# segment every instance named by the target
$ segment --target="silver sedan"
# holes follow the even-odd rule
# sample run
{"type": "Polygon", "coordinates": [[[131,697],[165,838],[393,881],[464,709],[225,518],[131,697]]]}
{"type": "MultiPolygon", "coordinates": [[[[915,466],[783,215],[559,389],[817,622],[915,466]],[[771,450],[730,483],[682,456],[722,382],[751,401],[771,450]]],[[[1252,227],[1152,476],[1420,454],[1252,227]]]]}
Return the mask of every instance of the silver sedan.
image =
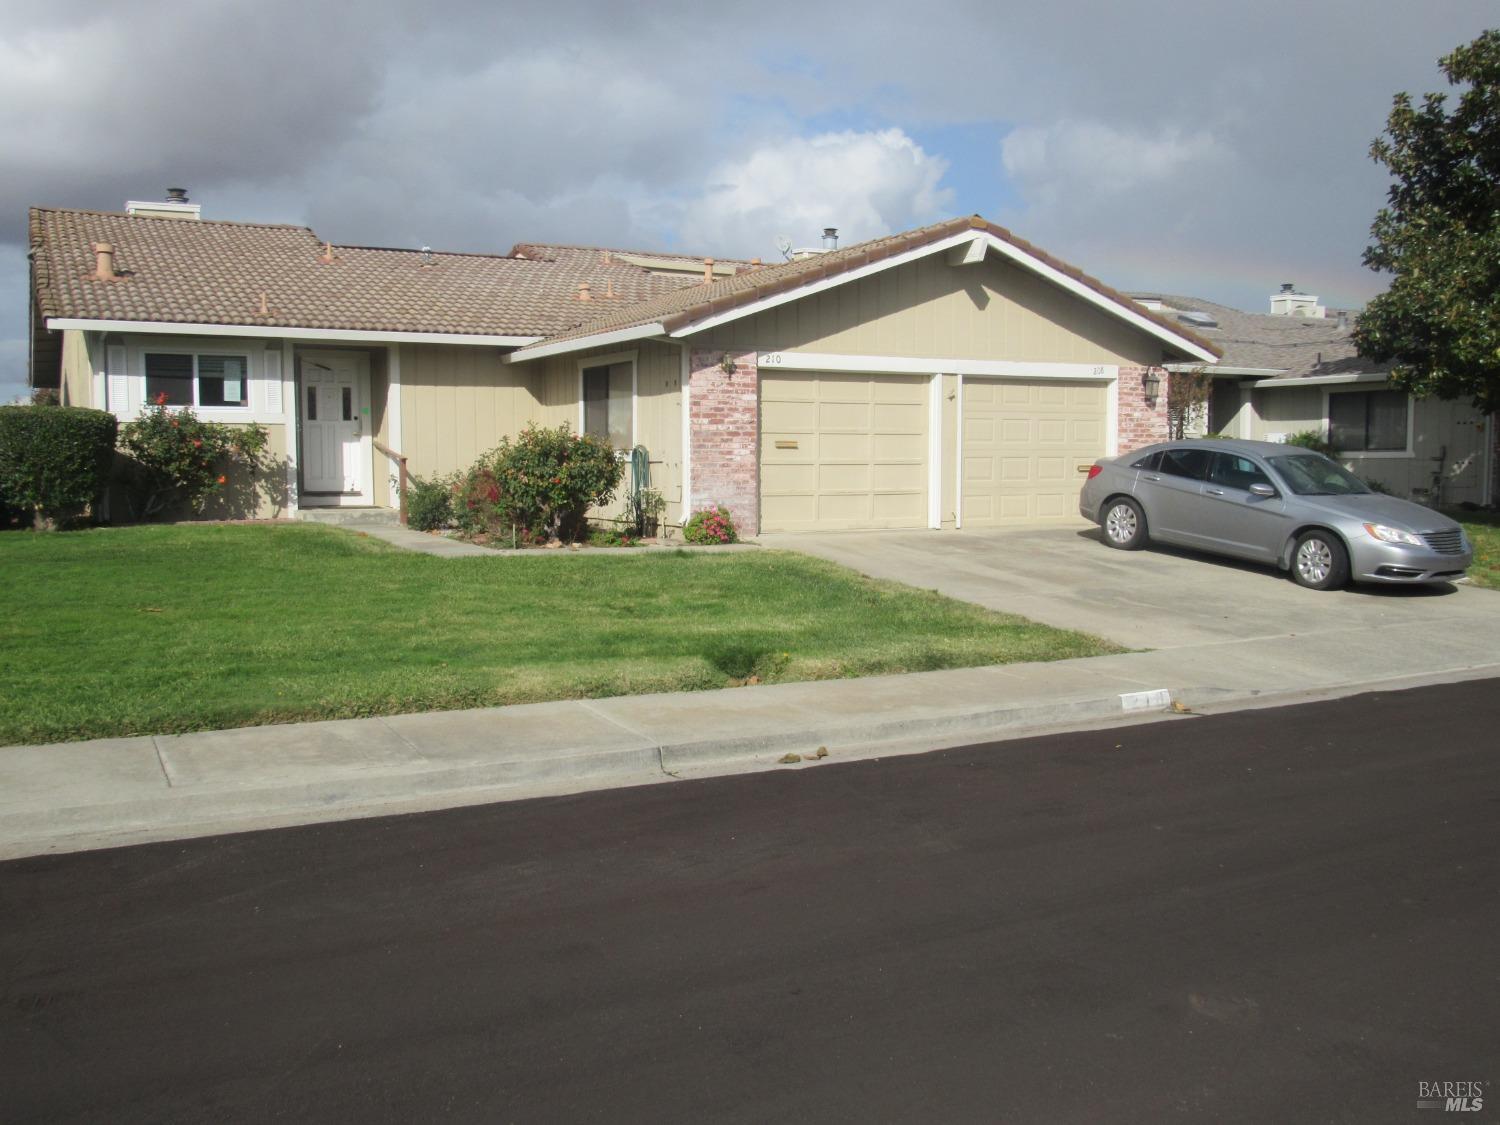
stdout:
{"type": "Polygon", "coordinates": [[[1340,588],[1349,581],[1394,584],[1447,583],[1462,577],[1472,561],[1472,548],[1461,525],[1429,508],[1374,491],[1328,457],[1299,447],[1264,442],[1206,439],[1158,444],[1094,464],[1080,495],[1080,513],[1102,527],[1107,545],[1128,551],[1158,541],[1278,566],[1303,586],[1320,590],[1340,588]]]}

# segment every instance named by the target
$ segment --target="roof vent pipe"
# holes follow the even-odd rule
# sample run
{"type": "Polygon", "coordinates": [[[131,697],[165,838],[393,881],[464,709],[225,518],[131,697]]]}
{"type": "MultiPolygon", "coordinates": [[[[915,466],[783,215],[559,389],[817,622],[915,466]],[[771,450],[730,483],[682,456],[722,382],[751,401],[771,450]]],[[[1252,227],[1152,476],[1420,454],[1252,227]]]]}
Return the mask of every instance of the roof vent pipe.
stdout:
{"type": "Polygon", "coordinates": [[[96,268],[93,276],[99,280],[114,280],[116,276],[113,261],[114,247],[108,243],[99,242],[91,244],[96,257],[96,268]]]}
{"type": "Polygon", "coordinates": [[[710,284],[713,282],[714,258],[704,258],[704,284],[710,284]]]}
{"type": "Polygon", "coordinates": [[[824,227],[822,237],[822,248],[829,251],[837,249],[838,239],[838,228],[834,227],[824,227]]]}

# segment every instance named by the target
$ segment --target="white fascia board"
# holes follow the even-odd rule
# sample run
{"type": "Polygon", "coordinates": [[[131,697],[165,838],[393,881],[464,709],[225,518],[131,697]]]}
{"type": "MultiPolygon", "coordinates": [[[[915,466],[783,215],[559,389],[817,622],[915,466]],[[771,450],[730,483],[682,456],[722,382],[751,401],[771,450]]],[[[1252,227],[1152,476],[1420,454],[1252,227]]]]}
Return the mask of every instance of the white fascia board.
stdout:
{"type": "Polygon", "coordinates": [[[1109,298],[1031,255],[986,231],[968,230],[920,247],[829,277],[822,278],[801,286],[695,322],[672,333],[673,338],[682,338],[890,269],[960,246],[981,241],[1001,255],[1105,311],[1207,363],[1216,363],[1218,356],[1150,319],[1109,298]]]}
{"type": "Polygon", "coordinates": [[[1252,385],[1257,389],[1270,388],[1321,386],[1354,383],[1383,383],[1389,381],[1390,374],[1381,372],[1332,375],[1317,377],[1284,377],[1259,380],[1252,385]]]}
{"type": "Polygon", "coordinates": [[[1166,371],[1176,373],[1192,373],[1201,372],[1213,377],[1274,377],[1282,374],[1285,369],[1270,369],[1228,366],[1217,364],[1174,363],[1162,365],[1166,371]]]}
{"type": "Polygon", "coordinates": [[[1016,378],[1046,378],[1107,381],[1118,377],[1118,365],[1107,364],[1057,363],[921,357],[917,358],[851,354],[838,354],[790,351],[761,353],[756,357],[759,370],[785,370],[927,375],[937,373],[1016,378]]]}
{"type": "Polygon", "coordinates": [[[324,329],[276,326],[66,318],[47,318],[47,329],[81,329],[106,332],[127,332],[160,335],[223,336],[332,342],[426,343],[486,346],[524,346],[542,338],[535,336],[492,335],[324,329]]]}
{"type": "Polygon", "coordinates": [[[595,347],[665,335],[665,327],[659,323],[645,325],[605,332],[550,344],[542,343],[504,356],[505,363],[521,362],[584,350],[595,347]]]}

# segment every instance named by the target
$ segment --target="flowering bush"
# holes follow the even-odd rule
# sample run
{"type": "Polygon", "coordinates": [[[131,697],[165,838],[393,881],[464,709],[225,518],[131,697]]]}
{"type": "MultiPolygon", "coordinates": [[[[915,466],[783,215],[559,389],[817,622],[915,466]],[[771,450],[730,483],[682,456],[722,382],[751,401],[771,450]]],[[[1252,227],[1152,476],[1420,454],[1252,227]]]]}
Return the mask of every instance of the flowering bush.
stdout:
{"type": "Polygon", "coordinates": [[[455,481],[449,477],[433,477],[424,479],[413,476],[409,477],[407,496],[408,525],[415,530],[426,531],[440,530],[454,522],[455,481]]]}
{"type": "Polygon", "coordinates": [[[694,513],[683,527],[683,537],[686,542],[694,544],[727,544],[737,542],[738,536],[731,513],[721,505],[694,513]]]}
{"type": "Polygon", "coordinates": [[[566,425],[551,429],[528,426],[517,438],[507,439],[473,466],[458,485],[455,515],[461,529],[470,534],[495,534],[513,526],[530,542],[545,542],[554,537],[570,543],[587,534],[586,515],[589,508],[610,503],[624,471],[610,444],[590,435],[576,435],[566,425]]]}
{"type": "Polygon", "coordinates": [[[149,518],[178,503],[186,504],[195,514],[201,512],[210,497],[227,486],[232,468],[250,472],[263,467],[268,440],[267,430],[258,425],[232,425],[200,421],[190,408],[168,407],[163,394],[120,430],[119,448],[136,462],[137,471],[134,490],[139,518],[149,518]]]}

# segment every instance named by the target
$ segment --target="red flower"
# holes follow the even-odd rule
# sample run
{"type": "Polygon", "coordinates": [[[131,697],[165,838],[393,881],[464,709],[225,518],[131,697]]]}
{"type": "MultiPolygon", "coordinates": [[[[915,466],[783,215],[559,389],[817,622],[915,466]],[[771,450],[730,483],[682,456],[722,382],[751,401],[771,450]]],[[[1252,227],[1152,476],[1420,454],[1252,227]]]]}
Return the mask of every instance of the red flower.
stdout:
{"type": "Polygon", "coordinates": [[[192,443],[195,448],[198,448],[202,446],[202,439],[194,439],[192,443]]]}
{"type": "Polygon", "coordinates": [[[217,479],[217,484],[221,486],[225,484],[228,478],[224,475],[220,475],[217,479]]]}
{"type": "Polygon", "coordinates": [[[154,398],[155,405],[162,406],[166,405],[169,397],[167,392],[159,392],[154,398]]]}

